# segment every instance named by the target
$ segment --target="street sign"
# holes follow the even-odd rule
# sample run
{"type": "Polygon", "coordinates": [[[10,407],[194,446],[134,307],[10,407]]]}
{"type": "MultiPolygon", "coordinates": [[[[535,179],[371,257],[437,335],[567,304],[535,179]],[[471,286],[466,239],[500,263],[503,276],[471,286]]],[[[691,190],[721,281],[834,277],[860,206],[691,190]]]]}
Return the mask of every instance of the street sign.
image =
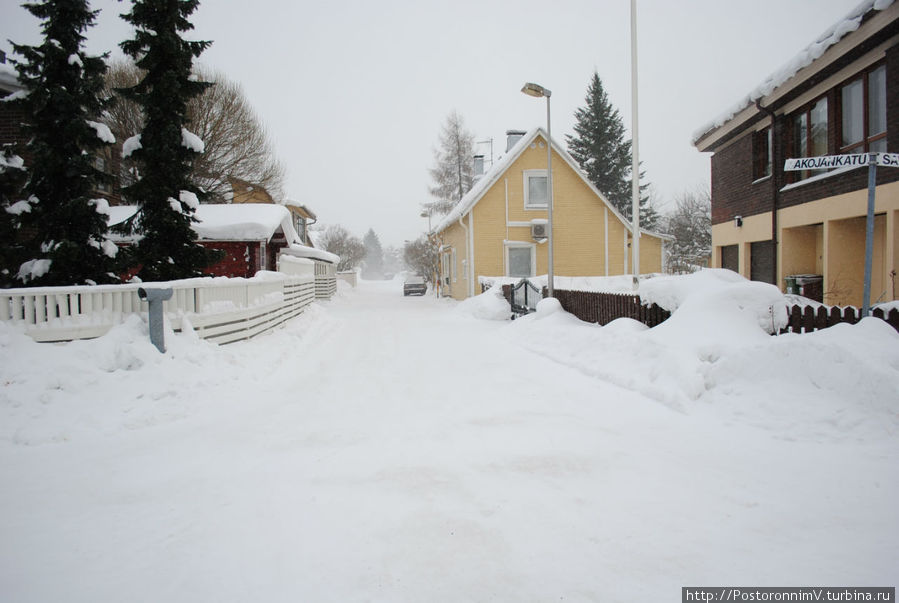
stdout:
{"type": "Polygon", "coordinates": [[[864,272],[862,317],[869,315],[873,246],[876,177],[876,166],[899,167],[899,153],[862,153],[839,155],[786,159],[784,166],[784,171],[795,171],[849,167],[859,167],[868,166],[868,201],[866,221],[865,260],[864,272]]]}
{"type": "Polygon", "coordinates": [[[863,167],[869,165],[871,155],[875,156],[875,165],[882,166],[899,167],[899,153],[879,153],[873,154],[861,153],[859,154],[850,154],[786,159],[784,167],[784,171],[797,171],[819,169],[827,169],[845,167],[863,167]]]}

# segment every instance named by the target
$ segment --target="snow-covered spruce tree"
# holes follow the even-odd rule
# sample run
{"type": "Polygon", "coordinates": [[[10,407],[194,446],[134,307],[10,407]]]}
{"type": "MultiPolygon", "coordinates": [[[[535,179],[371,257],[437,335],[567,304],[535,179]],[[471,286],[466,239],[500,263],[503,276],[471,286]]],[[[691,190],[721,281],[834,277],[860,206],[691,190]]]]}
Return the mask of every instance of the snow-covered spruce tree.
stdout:
{"type": "MultiPolygon", "coordinates": [[[[568,150],[597,189],[604,194],[620,213],[630,220],[633,212],[631,183],[632,163],[631,141],[625,138],[625,129],[618,110],[613,107],[603,87],[598,73],[594,72],[585,100],[586,105],[575,111],[576,123],[574,127],[575,135],[566,135],[568,150]]],[[[641,228],[652,228],[658,224],[659,215],[652,207],[646,191],[648,184],[641,184],[640,215],[641,228]]],[[[642,172],[638,177],[643,178],[642,172]]]]}
{"type": "Polygon", "coordinates": [[[0,241],[4,241],[0,248],[0,287],[9,287],[17,285],[15,277],[23,260],[22,253],[21,237],[18,231],[19,222],[18,217],[20,212],[30,206],[27,202],[20,200],[20,192],[25,181],[26,175],[22,158],[15,154],[12,149],[12,145],[3,145],[0,149],[0,241]]]}
{"type": "Polygon", "coordinates": [[[473,162],[474,150],[474,135],[466,129],[462,117],[454,110],[449,114],[440,134],[439,147],[434,152],[435,166],[429,170],[434,185],[429,188],[430,194],[438,200],[427,206],[442,215],[448,213],[473,186],[474,170],[473,162]]]}
{"type": "Polygon", "coordinates": [[[16,202],[17,225],[24,248],[23,261],[16,272],[17,283],[32,286],[108,283],[118,281],[117,247],[108,237],[108,203],[93,193],[100,182],[107,181],[109,177],[94,166],[96,158],[103,148],[115,141],[109,129],[98,121],[106,103],[101,96],[106,57],[87,56],[83,51],[84,31],[94,23],[97,11],[90,11],[87,0],[47,0],[22,5],[42,22],[43,42],[38,46],[12,44],[15,52],[23,58],[14,61],[20,82],[27,92],[11,102],[20,107],[25,115],[24,132],[29,138],[26,148],[31,164],[26,167],[28,174],[21,200],[16,202]]]}
{"type": "Polygon", "coordinates": [[[379,238],[371,227],[364,236],[363,241],[365,249],[365,255],[362,273],[363,278],[374,280],[383,278],[383,250],[379,238]]]}
{"type": "Polygon", "coordinates": [[[190,99],[202,93],[210,84],[191,78],[193,60],[209,46],[209,41],[185,41],[180,34],[194,28],[187,18],[198,6],[198,0],[134,0],[131,11],[122,17],[135,27],[134,38],[121,43],[121,47],[145,73],[137,86],[120,90],[122,95],[138,104],[143,110],[145,122],[141,133],[127,140],[123,146],[123,155],[133,157],[139,168],[139,178],[122,191],[126,199],[138,205],[138,211],[126,225],[137,238],[132,254],[134,263],[139,267],[138,276],[145,281],[169,280],[199,276],[217,256],[197,243],[197,235],[190,225],[197,219],[193,216],[204,193],[192,183],[191,172],[194,158],[203,151],[203,142],[187,129],[187,104],[190,99]]]}

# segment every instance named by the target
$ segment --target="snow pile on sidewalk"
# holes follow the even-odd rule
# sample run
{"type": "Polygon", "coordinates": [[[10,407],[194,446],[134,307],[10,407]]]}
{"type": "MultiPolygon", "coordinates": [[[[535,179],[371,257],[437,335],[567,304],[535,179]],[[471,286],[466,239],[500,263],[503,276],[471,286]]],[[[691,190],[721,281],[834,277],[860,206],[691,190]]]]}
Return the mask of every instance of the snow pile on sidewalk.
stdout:
{"type": "Polygon", "coordinates": [[[872,319],[810,335],[768,336],[765,310],[771,290],[724,278],[675,291],[681,281],[662,286],[656,298],[677,309],[668,329],[651,329],[626,318],[601,327],[580,322],[552,299],[540,301],[536,313],[516,322],[472,319],[501,308],[496,292],[462,305],[430,296],[404,299],[396,282],[362,281],[326,303],[315,303],[283,327],[249,341],[216,347],[189,333],[166,332],[166,354],[150,345],[144,320],[135,317],[96,340],[57,345],[35,343],[13,329],[0,327],[0,593],[15,602],[148,600],[157,601],[495,601],[659,601],[676,596],[683,584],[895,583],[899,536],[896,427],[899,342],[889,328],[872,319]],[[709,298],[728,305],[705,317],[709,298]]]}
{"type": "Polygon", "coordinates": [[[475,318],[489,320],[508,320],[511,315],[511,310],[509,304],[504,297],[501,284],[495,284],[483,294],[468,298],[459,303],[454,309],[457,314],[469,316],[475,318]]]}
{"type": "Polygon", "coordinates": [[[786,435],[833,436],[846,433],[856,437],[899,432],[899,334],[883,321],[871,317],[854,326],[840,325],[811,334],[770,336],[786,324],[786,309],[782,294],[771,285],[746,280],[732,272],[712,270],[685,276],[655,278],[640,284],[641,299],[673,311],[672,317],[652,330],[631,319],[619,319],[604,327],[585,323],[562,311],[556,300],[542,300],[536,313],[511,322],[504,336],[530,350],[585,373],[641,393],[683,412],[700,411],[710,403],[737,419],[786,435]]]}

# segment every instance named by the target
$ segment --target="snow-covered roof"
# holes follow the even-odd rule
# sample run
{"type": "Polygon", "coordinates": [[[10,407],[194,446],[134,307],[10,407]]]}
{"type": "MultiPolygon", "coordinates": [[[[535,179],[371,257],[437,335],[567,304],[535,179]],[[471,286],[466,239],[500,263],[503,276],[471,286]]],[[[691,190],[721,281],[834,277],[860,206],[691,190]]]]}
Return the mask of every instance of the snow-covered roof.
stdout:
{"type": "MultiPolygon", "coordinates": [[[[441,232],[467,214],[480,200],[483,196],[505,173],[508,169],[531,144],[539,135],[545,140],[550,139],[542,127],[536,127],[527,131],[522,138],[483,175],[474,185],[471,189],[434,229],[435,234],[441,232]]],[[[632,224],[626,220],[598,189],[589,180],[567,151],[552,140],[552,147],[561,158],[566,161],[569,165],[582,180],[622,223],[628,231],[632,231],[632,224]]],[[[641,233],[668,239],[667,236],[641,228],[641,233]]]]}
{"type": "Polygon", "coordinates": [[[298,257],[316,259],[336,264],[340,262],[340,256],[323,250],[305,246],[298,243],[294,243],[281,251],[281,253],[298,257]]]}
{"type": "MultiPolygon", "coordinates": [[[[289,243],[299,242],[299,238],[292,224],[289,210],[282,206],[271,204],[205,204],[198,207],[195,214],[199,221],[191,225],[201,240],[241,241],[248,240],[270,240],[280,228],[289,243]]],[[[109,224],[114,225],[124,221],[136,213],[137,206],[110,206],[109,211],[109,224]]]]}
{"type": "MultiPolygon", "coordinates": [[[[333,263],[339,263],[339,256],[325,251],[304,246],[293,226],[290,211],[283,205],[254,203],[255,204],[205,204],[198,207],[195,214],[199,221],[191,225],[200,240],[225,241],[246,241],[271,240],[280,229],[288,243],[288,247],[284,248],[281,253],[333,263]]],[[[109,225],[119,224],[135,214],[137,206],[109,206],[109,225]]]]}
{"type": "Polygon", "coordinates": [[[742,111],[759,100],[767,96],[786,83],[801,70],[810,65],[819,58],[831,47],[836,44],[848,34],[857,30],[866,14],[872,11],[882,11],[893,4],[895,0],[865,0],[854,8],[844,17],[769,76],[744,97],[710,122],[695,131],[692,138],[693,145],[697,143],[703,136],[728,122],[742,111]]]}

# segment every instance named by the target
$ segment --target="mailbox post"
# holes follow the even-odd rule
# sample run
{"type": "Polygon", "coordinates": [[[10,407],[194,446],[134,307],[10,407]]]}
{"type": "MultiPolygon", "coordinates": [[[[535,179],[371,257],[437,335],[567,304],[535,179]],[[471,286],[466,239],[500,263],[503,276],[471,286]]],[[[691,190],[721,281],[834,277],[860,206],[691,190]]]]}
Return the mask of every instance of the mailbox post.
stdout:
{"type": "Polygon", "coordinates": [[[142,301],[147,301],[149,305],[148,313],[149,319],[149,334],[151,342],[161,353],[165,353],[164,336],[164,301],[170,299],[173,295],[173,288],[150,288],[152,289],[138,288],[138,295],[142,301]]]}

